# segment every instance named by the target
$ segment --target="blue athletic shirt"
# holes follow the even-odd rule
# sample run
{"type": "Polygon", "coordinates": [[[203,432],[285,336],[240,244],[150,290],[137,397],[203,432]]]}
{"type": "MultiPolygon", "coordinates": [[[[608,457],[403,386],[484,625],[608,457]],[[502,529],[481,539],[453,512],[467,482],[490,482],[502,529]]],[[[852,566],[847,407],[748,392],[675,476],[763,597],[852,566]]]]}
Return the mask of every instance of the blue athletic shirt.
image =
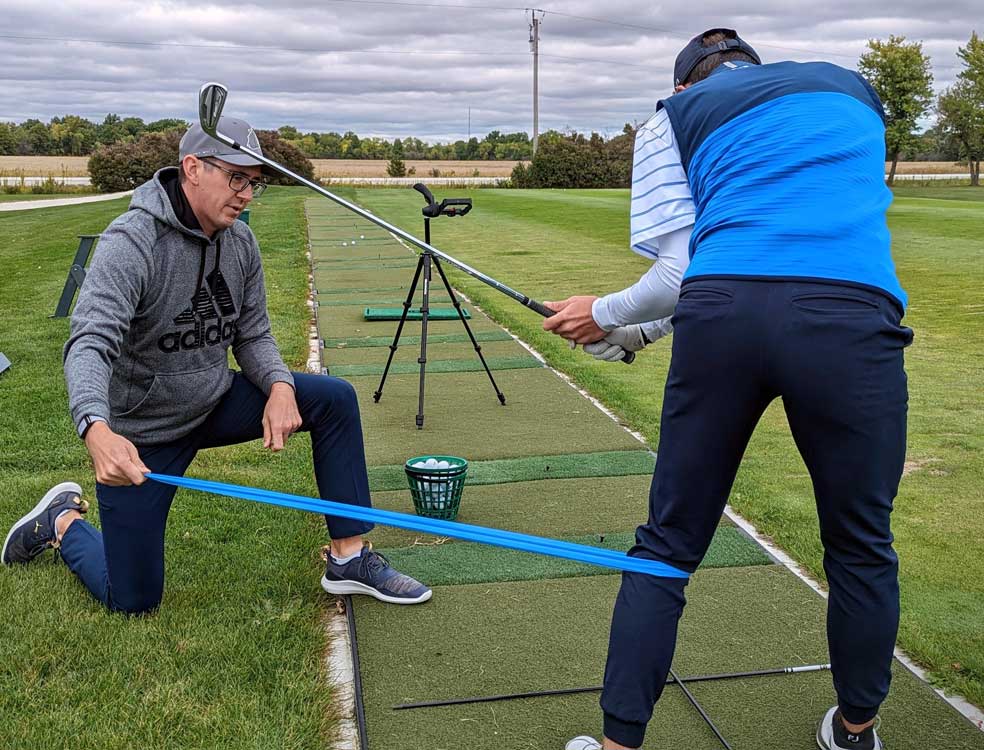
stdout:
{"type": "MultiPolygon", "coordinates": [[[[885,213],[893,197],[884,180],[884,110],[874,90],[858,73],[827,63],[782,62],[764,65],[725,62],[703,81],[658,103],[668,115],[695,207],[694,227],[690,242],[691,260],[683,281],[699,277],[754,277],[843,281],[886,292],[904,308],[908,299],[897,278],[890,252],[890,239],[885,213]]],[[[687,210],[683,202],[671,204],[674,212],[687,210]]]]}

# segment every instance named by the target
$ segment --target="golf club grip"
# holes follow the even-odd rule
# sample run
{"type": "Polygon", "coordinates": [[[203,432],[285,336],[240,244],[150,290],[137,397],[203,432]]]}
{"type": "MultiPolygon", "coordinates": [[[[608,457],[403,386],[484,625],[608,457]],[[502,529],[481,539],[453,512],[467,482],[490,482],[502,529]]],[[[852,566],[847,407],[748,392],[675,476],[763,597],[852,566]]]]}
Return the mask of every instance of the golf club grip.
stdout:
{"type": "MultiPolygon", "coordinates": [[[[556,314],[556,312],[537,301],[527,297],[527,300],[524,304],[531,309],[548,318],[556,314]]],[[[625,354],[621,362],[628,365],[632,363],[636,356],[635,352],[625,351],[625,354]]]]}

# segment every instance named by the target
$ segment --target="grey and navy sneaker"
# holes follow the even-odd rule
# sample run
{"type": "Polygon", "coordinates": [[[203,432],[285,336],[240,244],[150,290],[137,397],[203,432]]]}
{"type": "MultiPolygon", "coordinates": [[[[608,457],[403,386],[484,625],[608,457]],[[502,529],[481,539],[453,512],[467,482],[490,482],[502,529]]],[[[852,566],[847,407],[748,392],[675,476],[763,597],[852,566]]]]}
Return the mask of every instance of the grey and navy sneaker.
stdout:
{"type": "Polygon", "coordinates": [[[567,742],[565,746],[565,750],[601,750],[601,744],[591,736],[582,736],[575,737],[567,742]]]}
{"type": "Polygon", "coordinates": [[[822,750],[883,750],[883,745],[876,732],[875,724],[858,734],[850,733],[843,724],[843,720],[838,707],[834,705],[825,715],[821,721],[817,731],[816,739],[818,747],[822,750]]]}
{"type": "Polygon", "coordinates": [[[348,594],[365,594],[385,602],[399,604],[415,604],[425,602],[432,597],[431,589],[412,578],[395,570],[383,556],[373,551],[370,544],[365,544],[362,549],[360,556],[344,564],[337,564],[332,557],[328,547],[323,548],[322,555],[326,562],[326,570],[321,582],[323,589],[328,593],[341,595],[348,594]]]}
{"type": "Polygon", "coordinates": [[[28,563],[47,549],[60,547],[55,534],[55,520],[60,513],[69,510],[85,513],[88,509],[88,502],[82,499],[80,486],[72,482],[65,482],[52,487],[31,511],[14,524],[7,535],[0,556],[0,560],[3,564],[28,563]]]}

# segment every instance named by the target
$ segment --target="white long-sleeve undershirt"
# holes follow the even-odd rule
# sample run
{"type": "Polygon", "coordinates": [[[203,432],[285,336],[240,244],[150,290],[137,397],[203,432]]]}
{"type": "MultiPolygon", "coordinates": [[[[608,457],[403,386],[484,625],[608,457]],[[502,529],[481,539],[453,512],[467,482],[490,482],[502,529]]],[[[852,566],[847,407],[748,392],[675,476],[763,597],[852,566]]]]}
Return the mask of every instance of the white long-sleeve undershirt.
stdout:
{"type": "Polygon", "coordinates": [[[689,264],[689,241],[693,228],[692,224],[641,244],[656,256],[656,260],[647,272],[633,285],[595,300],[592,307],[592,316],[599,327],[608,331],[621,326],[638,323],[643,324],[643,332],[650,343],[672,332],[671,318],[678,299],[683,276],[689,264]]]}

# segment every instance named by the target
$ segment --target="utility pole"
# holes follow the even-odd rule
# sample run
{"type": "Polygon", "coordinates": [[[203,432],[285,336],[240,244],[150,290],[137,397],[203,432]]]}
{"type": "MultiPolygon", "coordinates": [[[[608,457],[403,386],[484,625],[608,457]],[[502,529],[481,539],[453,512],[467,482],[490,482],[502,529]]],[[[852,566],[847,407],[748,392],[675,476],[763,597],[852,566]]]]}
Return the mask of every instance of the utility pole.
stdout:
{"type": "Polygon", "coordinates": [[[531,13],[532,21],[530,27],[530,37],[529,41],[533,55],[533,127],[532,154],[535,155],[538,143],[538,54],[539,32],[540,19],[536,15],[538,11],[535,9],[531,9],[531,13]]]}

